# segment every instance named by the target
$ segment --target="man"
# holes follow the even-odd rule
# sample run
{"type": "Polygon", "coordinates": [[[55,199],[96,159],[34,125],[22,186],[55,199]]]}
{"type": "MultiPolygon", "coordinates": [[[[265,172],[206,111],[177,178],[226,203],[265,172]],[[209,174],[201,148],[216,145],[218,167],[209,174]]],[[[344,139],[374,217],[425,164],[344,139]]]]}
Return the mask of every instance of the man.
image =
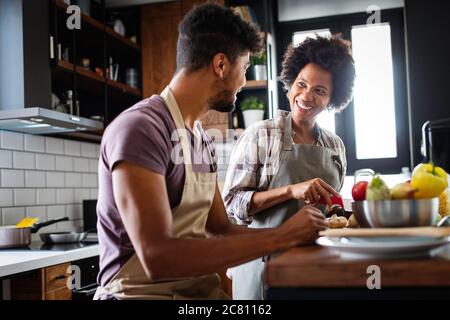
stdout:
{"type": "Polygon", "coordinates": [[[229,223],[216,180],[216,174],[209,140],[196,121],[212,109],[228,113],[234,108],[237,92],[245,85],[245,73],[249,63],[249,55],[260,50],[261,43],[257,30],[225,7],[213,4],[207,4],[193,8],[180,23],[177,50],[177,72],[166,89],[160,94],[144,100],[120,114],[106,130],[102,141],[99,170],[98,229],[100,248],[100,270],[98,278],[100,286],[96,294],[96,299],[175,299],[179,298],[218,299],[227,297],[220,289],[220,279],[215,271],[241,264],[274,251],[312,242],[317,236],[318,231],[326,227],[321,211],[307,206],[278,228],[253,230],[229,223]],[[198,142],[207,149],[206,156],[195,147],[198,142]],[[194,162],[200,156],[202,162],[194,162]]]}

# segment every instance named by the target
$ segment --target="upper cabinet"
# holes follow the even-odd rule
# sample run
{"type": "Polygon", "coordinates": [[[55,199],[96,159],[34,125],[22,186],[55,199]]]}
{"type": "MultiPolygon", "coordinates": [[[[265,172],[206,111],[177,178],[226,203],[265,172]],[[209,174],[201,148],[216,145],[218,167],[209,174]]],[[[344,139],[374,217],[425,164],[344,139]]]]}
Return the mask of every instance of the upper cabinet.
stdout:
{"type": "Polygon", "coordinates": [[[50,4],[50,56],[52,75],[52,107],[64,112],[70,112],[76,115],[102,121],[107,124],[122,111],[138,101],[142,98],[141,81],[141,58],[139,18],[140,13],[138,7],[117,10],[105,8],[104,2],[86,1],[91,5],[83,6],[79,3],[81,11],[81,24],[79,29],[73,27],[74,20],[72,18],[74,13],[63,0],[52,0],[50,4]],[[64,104],[60,101],[66,101],[72,99],[73,108],[69,110],[64,110],[64,104]]]}
{"type": "MultiPolygon", "coordinates": [[[[143,6],[141,12],[142,55],[143,77],[143,93],[145,97],[160,93],[169,82],[176,70],[176,47],[178,36],[178,26],[184,15],[196,4],[204,3],[204,0],[182,0],[163,3],[151,4],[143,6]]],[[[250,8],[252,17],[260,26],[266,47],[263,59],[264,70],[256,75],[253,71],[248,71],[248,82],[238,97],[236,114],[230,114],[211,111],[202,119],[202,124],[205,129],[219,129],[225,138],[226,129],[236,127],[244,128],[243,117],[239,107],[240,103],[247,97],[255,95],[263,101],[265,107],[264,114],[266,118],[273,115],[275,97],[277,97],[276,84],[275,55],[273,25],[273,1],[264,0],[260,1],[252,1],[215,1],[232,7],[241,6],[246,6],[250,8]]],[[[246,10],[244,18],[248,18],[250,14],[246,10]]]]}

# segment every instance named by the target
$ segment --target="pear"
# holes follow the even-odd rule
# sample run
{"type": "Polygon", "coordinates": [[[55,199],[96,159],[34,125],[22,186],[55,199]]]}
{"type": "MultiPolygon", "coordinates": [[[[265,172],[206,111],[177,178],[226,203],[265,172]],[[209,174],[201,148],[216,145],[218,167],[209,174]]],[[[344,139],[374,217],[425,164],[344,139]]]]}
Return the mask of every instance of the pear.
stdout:
{"type": "Polygon", "coordinates": [[[410,183],[405,182],[403,183],[399,183],[394,186],[390,190],[391,199],[411,199],[414,197],[414,193],[418,191],[418,189],[413,187],[410,183]]]}
{"type": "Polygon", "coordinates": [[[366,190],[366,200],[371,201],[385,200],[389,200],[391,198],[390,194],[389,189],[386,184],[381,178],[379,175],[376,175],[371,181],[368,186],[366,190]]]}

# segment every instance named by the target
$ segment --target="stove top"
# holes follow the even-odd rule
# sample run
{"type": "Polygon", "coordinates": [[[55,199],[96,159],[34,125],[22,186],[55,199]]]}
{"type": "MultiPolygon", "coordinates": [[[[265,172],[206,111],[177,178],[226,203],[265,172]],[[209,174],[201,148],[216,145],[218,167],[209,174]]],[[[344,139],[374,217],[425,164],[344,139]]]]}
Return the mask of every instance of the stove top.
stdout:
{"type": "Polygon", "coordinates": [[[2,251],[29,251],[27,252],[34,251],[68,251],[91,246],[99,244],[95,241],[86,241],[75,243],[53,244],[46,244],[41,241],[34,241],[27,247],[20,248],[2,249],[2,251]]]}

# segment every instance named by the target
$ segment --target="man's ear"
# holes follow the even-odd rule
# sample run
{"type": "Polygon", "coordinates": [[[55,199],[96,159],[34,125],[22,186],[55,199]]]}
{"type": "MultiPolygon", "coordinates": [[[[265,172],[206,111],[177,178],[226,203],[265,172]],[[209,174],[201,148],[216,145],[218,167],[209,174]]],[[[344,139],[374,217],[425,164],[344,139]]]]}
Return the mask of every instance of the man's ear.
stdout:
{"type": "Polygon", "coordinates": [[[217,53],[213,58],[212,65],[215,76],[216,74],[219,78],[223,79],[228,71],[229,66],[229,62],[225,54],[221,53],[217,53]]]}

